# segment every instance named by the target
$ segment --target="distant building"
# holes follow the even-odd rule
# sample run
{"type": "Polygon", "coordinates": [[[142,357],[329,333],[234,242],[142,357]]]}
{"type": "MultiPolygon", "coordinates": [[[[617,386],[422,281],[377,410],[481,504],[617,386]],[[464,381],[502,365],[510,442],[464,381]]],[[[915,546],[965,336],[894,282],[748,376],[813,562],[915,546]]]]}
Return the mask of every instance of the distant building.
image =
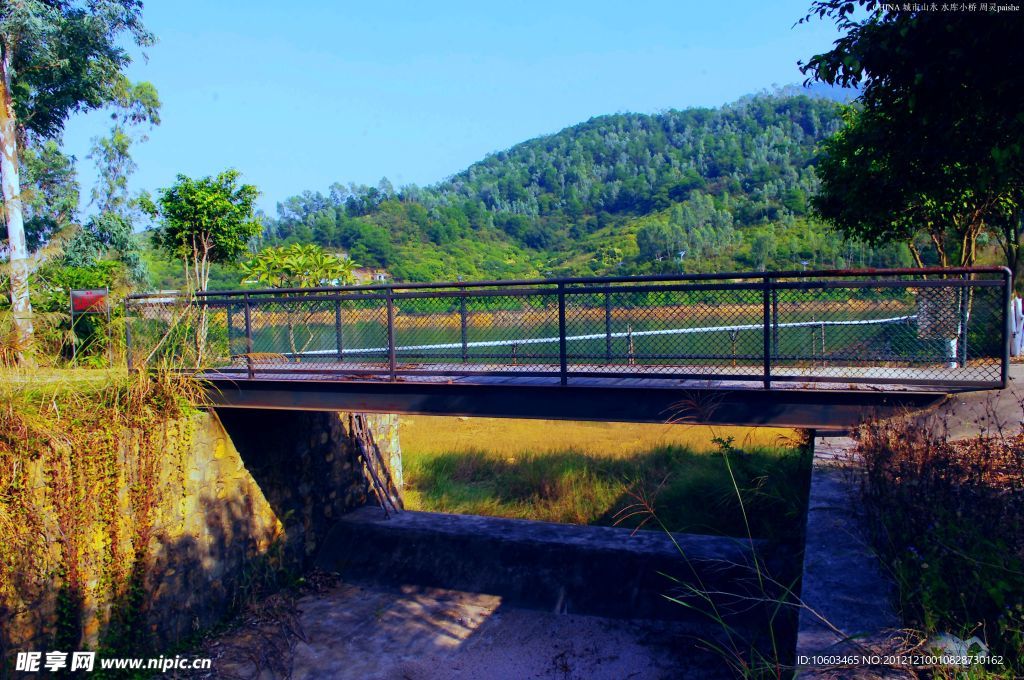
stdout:
{"type": "Polygon", "coordinates": [[[353,275],[357,284],[364,284],[385,283],[393,279],[386,269],[380,268],[376,268],[358,267],[353,270],[353,275]]]}
{"type": "Polygon", "coordinates": [[[182,292],[178,290],[157,290],[149,294],[153,297],[149,297],[145,298],[146,303],[163,304],[168,304],[173,303],[182,298],[182,292]]]}

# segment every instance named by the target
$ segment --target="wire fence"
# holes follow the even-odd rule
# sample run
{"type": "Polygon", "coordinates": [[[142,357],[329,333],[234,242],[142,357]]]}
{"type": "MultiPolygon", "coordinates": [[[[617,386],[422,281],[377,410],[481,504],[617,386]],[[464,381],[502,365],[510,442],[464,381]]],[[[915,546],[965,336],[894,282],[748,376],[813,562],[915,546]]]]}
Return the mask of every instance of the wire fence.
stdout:
{"type": "Polygon", "coordinates": [[[126,301],[129,355],[135,365],[165,364],[234,378],[321,379],[404,379],[480,376],[557,377],[562,384],[578,378],[656,378],[760,381],[768,388],[775,381],[905,384],[992,387],[1006,383],[1010,273],[1001,267],[972,269],[797,272],[374,286],[210,292],[199,296],[137,295],[126,301]]]}

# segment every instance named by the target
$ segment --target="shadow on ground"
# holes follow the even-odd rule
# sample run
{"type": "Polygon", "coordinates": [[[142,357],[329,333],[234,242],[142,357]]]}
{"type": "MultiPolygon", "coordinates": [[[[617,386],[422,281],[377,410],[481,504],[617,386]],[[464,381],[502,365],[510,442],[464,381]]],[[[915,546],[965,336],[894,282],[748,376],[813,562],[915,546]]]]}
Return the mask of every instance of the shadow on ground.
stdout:
{"type": "Polygon", "coordinates": [[[296,600],[289,614],[276,620],[252,620],[246,625],[208,643],[204,651],[213,657],[213,673],[197,676],[211,678],[353,678],[411,680],[502,678],[585,678],[589,679],[706,678],[710,680],[733,677],[722,660],[698,640],[716,636],[715,629],[677,622],[608,619],[575,615],[562,615],[507,606],[497,596],[406,586],[390,589],[340,583],[318,594],[310,594],[296,600]]]}

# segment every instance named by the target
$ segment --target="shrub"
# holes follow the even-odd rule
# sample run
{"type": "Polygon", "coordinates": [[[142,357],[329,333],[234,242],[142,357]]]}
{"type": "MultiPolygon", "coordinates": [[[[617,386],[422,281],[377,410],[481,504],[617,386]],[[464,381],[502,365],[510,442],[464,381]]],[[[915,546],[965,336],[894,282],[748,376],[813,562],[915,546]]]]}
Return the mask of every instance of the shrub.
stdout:
{"type": "Polygon", "coordinates": [[[948,631],[964,639],[977,635],[995,654],[1004,656],[1005,667],[989,666],[988,671],[1008,677],[1024,677],[1024,432],[1004,433],[951,442],[944,424],[932,419],[926,422],[909,420],[866,425],[859,432],[860,451],[864,460],[863,495],[876,548],[896,578],[904,621],[927,636],[948,631]]]}

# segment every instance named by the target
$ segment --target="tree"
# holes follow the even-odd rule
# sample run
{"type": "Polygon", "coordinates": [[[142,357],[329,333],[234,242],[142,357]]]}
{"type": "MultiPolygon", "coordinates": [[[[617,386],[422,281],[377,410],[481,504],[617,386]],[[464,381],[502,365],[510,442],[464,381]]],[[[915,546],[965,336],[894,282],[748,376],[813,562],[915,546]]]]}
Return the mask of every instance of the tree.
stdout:
{"type": "MultiPolygon", "coordinates": [[[[54,236],[71,226],[76,220],[80,195],[80,189],[75,166],[75,159],[64,154],[56,140],[46,140],[39,143],[22,148],[21,159],[21,184],[25,235],[28,252],[33,252],[47,244],[54,236]]],[[[7,237],[6,227],[0,227],[0,236],[7,237]]]]}
{"type": "MultiPolygon", "coordinates": [[[[348,258],[324,251],[321,247],[313,244],[292,244],[288,246],[264,248],[249,262],[242,266],[246,276],[242,283],[256,283],[277,288],[312,288],[324,285],[347,285],[355,282],[353,270],[356,265],[348,258]]],[[[310,320],[322,310],[316,305],[300,305],[285,306],[289,344],[293,355],[299,355],[306,347],[299,348],[296,341],[295,327],[305,328],[310,320]]],[[[306,344],[313,340],[313,335],[309,334],[306,344]]]]}
{"type": "Polygon", "coordinates": [[[773,232],[769,230],[755,232],[751,245],[751,258],[756,268],[760,271],[766,271],[769,260],[774,257],[777,247],[777,243],[776,238],[773,232]]]}
{"type": "Polygon", "coordinates": [[[977,260],[977,238],[986,226],[1001,221],[1012,197],[1008,189],[994,191],[985,189],[960,162],[934,167],[928,177],[915,176],[906,157],[913,152],[900,146],[898,127],[870,111],[850,110],[847,127],[823,145],[824,154],[819,164],[823,187],[812,203],[820,213],[850,236],[873,243],[905,241],[919,267],[926,264],[920,241],[930,245],[940,266],[969,266],[977,260]]]}
{"type": "Polygon", "coordinates": [[[684,245],[684,236],[678,227],[660,222],[645,225],[637,231],[636,239],[640,257],[645,260],[652,261],[659,261],[666,258],[674,258],[684,245]]]}
{"type": "Polygon", "coordinates": [[[160,190],[156,204],[146,197],[142,202],[142,208],[161,223],[153,234],[154,245],[183,264],[186,280],[192,292],[205,292],[208,286],[211,264],[235,262],[247,251],[249,243],[259,235],[262,227],[260,220],[254,216],[253,207],[259,193],[255,186],[247,184],[238,185],[239,171],[227,170],[215,176],[196,180],[179,174],[173,187],[160,190]]]}
{"type": "Polygon", "coordinates": [[[112,117],[114,121],[108,136],[94,138],[89,157],[97,164],[98,182],[91,192],[91,202],[98,210],[65,246],[65,260],[67,264],[78,267],[89,266],[105,253],[112,251],[125,266],[131,279],[137,283],[146,280],[146,271],[133,236],[136,221],[141,211],[140,196],[133,195],[128,186],[129,180],[137,167],[131,156],[131,145],[147,139],[146,133],[137,129],[144,124],[154,126],[160,123],[159,112],[161,104],[156,89],[148,82],[133,84],[125,80],[117,95],[117,108],[112,117]]]}
{"type": "MultiPolygon", "coordinates": [[[[1012,236],[1018,223],[1014,218],[1024,201],[1024,92],[1020,80],[1024,58],[1017,42],[1024,33],[1024,13],[901,11],[898,5],[865,0],[825,0],[814,2],[804,20],[831,19],[844,34],[829,51],[815,56],[800,67],[809,80],[862,89],[857,108],[847,113],[846,127],[824,146],[824,157],[819,166],[823,189],[813,203],[816,210],[848,235],[874,242],[901,240],[907,243],[920,265],[923,261],[918,234],[934,247],[939,264],[971,265],[976,260],[978,236],[989,227],[1012,236]],[[853,16],[859,10],[867,13],[863,19],[853,16]]],[[[1015,265],[1016,249],[1008,240],[1007,262],[1015,265]]]]}
{"type": "Polygon", "coordinates": [[[59,2],[52,0],[12,0],[0,5],[0,173],[10,264],[11,303],[15,327],[14,343],[18,360],[25,363],[33,332],[28,284],[29,272],[28,251],[24,225],[24,201],[20,179],[20,149],[28,137],[58,138],[71,113],[103,107],[113,101],[124,69],[132,61],[124,46],[124,35],[140,47],[152,44],[152,37],[141,24],[141,3],[136,0],[91,0],[87,3],[59,2]]]}
{"type": "Polygon", "coordinates": [[[1017,275],[1024,263],[1022,248],[1022,241],[1024,241],[1024,204],[1017,202],[1015,206],[1001,219],[997,223],[995,233],[996,240],[1003,252],[1006,263],[1014,274],[1017,285],[1018,292],[1020,287],[1020,279],[1017,275]]]}
{"type": "MultiPolygon", "coordinates": [[[[142,208],[161,223],[152,236],[154,245],[182,263],[187,284],[191,292],[205,292],[208,287],[211,264],[234,262],[246,251],[250,242],[260,234],[262,225],[253,212],[253,204],[259,193],[255,186],[247,184],[238,185],[239,171],[227,170],[217,175],[196,180],[179,174],[173,187],[160,190],[156,205],[146,195],[141,199],[142,208]]],[[[196,330],[197,365],[201,365],[204,357],[208,322],[206,305],[200,305],[196,330]]]]}

